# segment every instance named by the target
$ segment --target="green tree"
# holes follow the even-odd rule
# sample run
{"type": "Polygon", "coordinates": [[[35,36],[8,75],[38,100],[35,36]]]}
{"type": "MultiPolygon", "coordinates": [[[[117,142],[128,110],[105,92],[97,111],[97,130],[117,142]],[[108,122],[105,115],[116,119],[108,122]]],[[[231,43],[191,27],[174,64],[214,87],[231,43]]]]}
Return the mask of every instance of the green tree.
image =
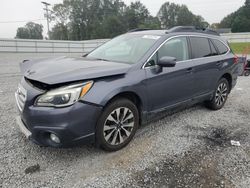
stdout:
{"type": "Polygon", "coordinates": [[[123,1],[119,0],[64,0],[63,3],[54,5],[53,8],[53,18],[55,25],[50,34],[51,39],[57,39],[82,40],[98,38],[110,38],[125,32],[131,29],[138,28],[150,28],[155,29],[160,28],[160,23],[158,18],[151,16],[148,10],[142,3],[138,2],[134,2],[127,6],[125,5],[123,1]]]}
{"type": "MultiPolygon", "coordinates": [[[[124,3],[118,0],[94,0],[96,1],[88,0],[64,0],[63,2],[64,6],[66,6],[70,13],[69,18],[69,22],[67,25],[69,34],[68,35],[70,40],[82,40],[102,37],[103,36],[113,35],[114,34],[109,32],[111,31],[107,31],[103,28],[107,28],[104,24],[110,24],[108,20],[113,19],[114,21],[114,16],[120,19],[122,12],[123,8],[125,5],[124,3]]],[[[117,18],[115,23],[117,25],[117,18]]]]}
{"type": "Polygon", "coordinates": [[[203,17],[198,15],[193,17],[195,18],[194,19],[192,25],[196,26],[198,28],[205,28],[209,27],[209,23],[205,21],[203,17]]]}
{"type": "Polygon", "coordinates": [[[25,39],[43,39],[43,35],[42,34],[43,30],[43,26],[41,24],[37,24],[33,22],[29,22],[23,27],[19,27],[17,30],[16,37],[14,38],[25,39]]]}
{"type": "Polygon", "coordinates": [[[244,6],[240,7],[237,11],[230,14],[224,18],[223,19],[220,23],[219,26],[221,28],[232,28],[232,32],[249,32],[250,30],[250,0],[246,0],[244,6]]]}
{"type": "Polygon", "coordinates": [[[143,27],[143,25],[146,21],[147,19],[150,15],[148,10],[143,4],[138,1],[136,2],[132,2],[126,9],[124,17],[127,22],[127,26],[128,30],[134,29],[136,28],[143,27]]]}
{"type": "Polygon", "coordinates": [[[19,27],[17,30],[16,37],[14,38],[23,39],[29,39],[30,38],[28,29],[24,27],[19,27]]]}
{"type": "Polygon", "coordinates": [[[149,16],[143,24],[139,25],[138,29],[139,28],[143,28],[154,29],[161,29],[161,24],[158,18],[157,17],[149,16]]]}
{"type": "Polygon", "coordinates": [[[219,27],[219,23],[214,23],[209,26],[213,29],[218,29],[219,27]]]}
{"type": "Polygon", "coordinates": [[[250,30],[250,19],[246,18],[248,17],[242,16],[238,16],[233,20],[232,27],[232,32],[249,32],[250,30]]]}
{"type": "Polygon", "coordinates": [[[195,20],[195,16],[191,13],[187,7],[188,6],[183,5],[178,8],[176,23],[178,25],[184,25],[182,26],[188,25],[192,25],[192,24],[194,21],[195,20]]]}
{"type": "Polygon", "coordinates": [[[61,23],[58,23],[55,25],[54,26],[50,32],[50,39],[53,40],[67,40],[69,39],[68,34],[68,29],[67,25],[65,25],[61,23]]]}
{"type": "Polygon", "coordinates": [[[223,19],[220,23],[219,26],[221,28],[231,28],[234,18],[235,20],[236,14],[235,13],[231,13],[231,14],[227,16],[224,18],[223,19]]]}
{"type": "Polygon", "coordinates": [[[124,16],[124,20],[126,24],[127,30],[129,30],[137,28],[144,28],[155,29],[159,29],[160,27],[160,23],[158,19],[158,18],[151,16],[148,10],[141,2],[137,1],[135,2],[133,2],[126,8],[124,16]]]}
{"type": "Polygon", "coordinates": [[[180,7],[179,5],[173,3],[165,2],[161,7],[157,15],[157,16],[161,22],[161,23],[162,28],[169,28],[177,25],[177,12],[179,11],[180,7]]]}
{"type": "Polygon", "coordinates": [[[250,0],[246,0],[245,2],[245,6],[249,6],[250,8],[250,0]]]}
{"type": "Polygon", "coordinates": [[[199,15],[195,15],[188,9],[186,5],[180,5],[173,3],[165,2],[161,7],[157,15],[161,23],[162,28],[170,28],[176,26],[182,25],[183,26],[194,26],[202,28],[206,28],[209,24],[200,16],[199,15]]]}
{"type": "Polygon", "coordinates": [[[53,7],[52,14],[51,16],[53,21],[55,21],[55,25],[54,26],[50,32],[50,39],[55,40],[68,40],[69,38],[68,26],[70,13],[67,2],[64,4],[55,4],[53,7]]]}

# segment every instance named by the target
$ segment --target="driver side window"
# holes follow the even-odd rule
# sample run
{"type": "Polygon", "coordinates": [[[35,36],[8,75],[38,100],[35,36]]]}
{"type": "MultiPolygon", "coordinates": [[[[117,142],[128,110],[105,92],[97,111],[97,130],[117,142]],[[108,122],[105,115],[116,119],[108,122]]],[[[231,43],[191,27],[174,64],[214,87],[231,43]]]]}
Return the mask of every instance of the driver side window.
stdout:
{"type": "Polygon", "coordinates": [[[168,41],[163,45],[161,47],[148,62],[146,66],[147,67],[154,66],[156,65],[158,60],[165,56],[175,57],[177,60],[177,62],[180,61],[188,60],[189,59],[189,55],[187,38],[185,37],[176,37],[178,38],[174,38],[168,41]]]}
{"type": "Polygon", "coordinates": [[[177,62],[180,61],[188,60],[189,58],[188,46],[187,39],[186,37],[177,37],[179,38],[174,38],[165,43],[158,51],[158,57],[159,59],[165,56],[175,57],[177,60],[177,62]]]}

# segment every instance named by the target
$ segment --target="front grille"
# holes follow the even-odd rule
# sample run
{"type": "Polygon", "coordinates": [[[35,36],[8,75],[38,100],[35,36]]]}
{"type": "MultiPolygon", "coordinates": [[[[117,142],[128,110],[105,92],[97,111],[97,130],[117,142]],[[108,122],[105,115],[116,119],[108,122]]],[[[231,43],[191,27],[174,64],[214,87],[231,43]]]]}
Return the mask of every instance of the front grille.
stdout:
{"type": "Polygon", "coordinates": [[[15,94],[16,100],[17,105],[20,111],[22,112],[24,108],[27,97],[27,91],[22,87],[23,86],[19,84],[18,88],[15,94]]]}

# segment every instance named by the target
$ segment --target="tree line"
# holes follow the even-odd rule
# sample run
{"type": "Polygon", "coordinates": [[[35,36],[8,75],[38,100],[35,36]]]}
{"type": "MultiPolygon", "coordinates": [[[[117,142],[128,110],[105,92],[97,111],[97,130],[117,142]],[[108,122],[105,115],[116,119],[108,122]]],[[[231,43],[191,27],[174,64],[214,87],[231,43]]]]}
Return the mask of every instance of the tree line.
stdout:
{"type": "Polygon", "coordinates": [[[217,26],[219,28],[231,28],[232,30],[232,32],[250,32],[250,0],[246,0],[244,5],[241,7],[236,11],[230,14],[223,19],[217,26]]]}
{"type": "MultiPolygon", "coordinates": [[[[192,25],[201,28],[209,27],[209,25],[202,16],[193,14],[186,5],[180,5],[173,3],[165,2],[160,8],[157,15],[155,17],[151,15],[148,9],[140,1],[132,2],[128,6],[121,0],[63,0],[63,3],[55,4],[50,12],[49,18],[54,24],[54,25],[49,34],[49,38],[55,40],[84,40],[100,38],[111,38],[136,28],[161,29],[165,29],[180,25],[192,25]]],[[[240,8],[239,13],[238,12],[228,16],[222,20],[222,22],[218,24],[213,24],[217,27],[228,27],[235,26],[231,28],[242,27],[243,23],[239,26],[237,25],[238,21],[243,19],[243,21],[250,18],[249,13],[249,2],[250,0],[246,0],[245,6],[240,8]],[[240,17],[241,14],[244,18],[240,17]]],[[[16,38],[42,39],[43,26],[29,21],[24,27],[18,28],[16,38]]],[[[235,29],[233,31],[239,31],[235,29]]]]}

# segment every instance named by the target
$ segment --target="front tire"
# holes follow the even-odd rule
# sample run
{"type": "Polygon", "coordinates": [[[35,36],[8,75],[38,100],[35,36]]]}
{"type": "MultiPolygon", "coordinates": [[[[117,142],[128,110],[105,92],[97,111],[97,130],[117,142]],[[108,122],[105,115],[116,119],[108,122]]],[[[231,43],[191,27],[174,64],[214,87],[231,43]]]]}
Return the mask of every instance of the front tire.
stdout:
{"type": "Polygon", "coordinates": [[[212,100],[208,101],[205,102],[206,106],[210,109],[214,110],[218,110],[222,108],[226,102],[228,95],[230,91],[229,83],[227,79],[223,78],[221,78],[218,83],[214,93],[213,96],[212,100]]]}
{"type": "Polygon", "coordinates": [[[134,103],[127,99],[122,98],[113,101],[106,106],[101,116],[98,121],[96,129],[96,141],[98,145],[105,150],[110,151],[116,151],[121,149],[127,145],[131,141],[134,136],[139,125],[139,115],[138,110],[134,103]]]}

